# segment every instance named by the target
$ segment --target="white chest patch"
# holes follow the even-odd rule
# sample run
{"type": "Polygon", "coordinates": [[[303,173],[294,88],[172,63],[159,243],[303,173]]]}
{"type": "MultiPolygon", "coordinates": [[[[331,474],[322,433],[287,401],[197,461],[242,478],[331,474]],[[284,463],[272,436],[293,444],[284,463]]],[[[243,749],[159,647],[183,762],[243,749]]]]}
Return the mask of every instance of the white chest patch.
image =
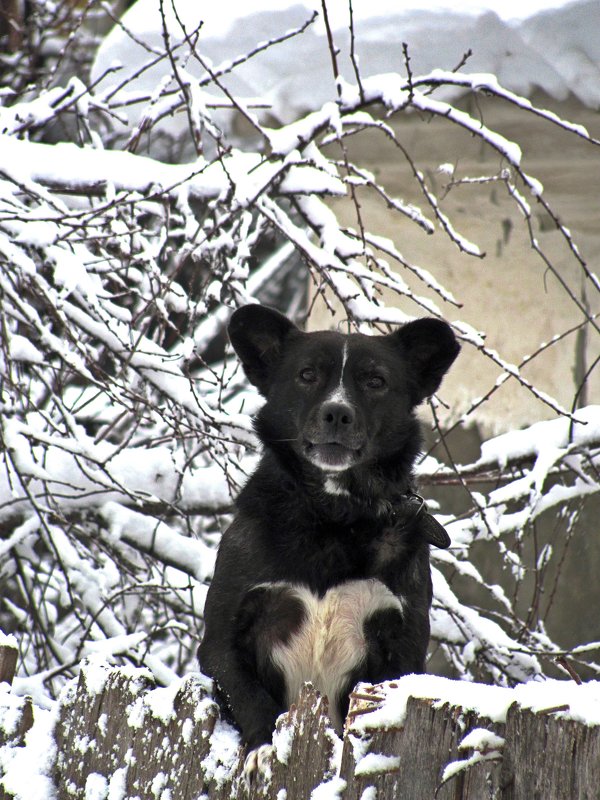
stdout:
{"type": "Polygon", "coordinates": [[[312,682],[316,689],[329,698],[331,719],[337,730],[341,732],[342,724],[337,701],[351,674],[367,656],[363,625],[364,620],[378,610],[394,608],[402,612],[404,604],[383,583],[375,579],[348,581],[333,588],[320,598],[304,586],[287,585],[292,592],[305,606],[306,618],[300,629],[285,644],[279,643],[274,647],[272,654],[273,661],[281,670],[285,679],[288,706],[296,701],[302,685],[307,681],[312,682]]]}
{"type": "Polygon", "coordinates": [[[329,494],[333,495],[342,496],[350,496],[350,494],[345,488],[341,487],[337,481],[333,477],[329,476],[324,480],[324,491],[329,494]]]}

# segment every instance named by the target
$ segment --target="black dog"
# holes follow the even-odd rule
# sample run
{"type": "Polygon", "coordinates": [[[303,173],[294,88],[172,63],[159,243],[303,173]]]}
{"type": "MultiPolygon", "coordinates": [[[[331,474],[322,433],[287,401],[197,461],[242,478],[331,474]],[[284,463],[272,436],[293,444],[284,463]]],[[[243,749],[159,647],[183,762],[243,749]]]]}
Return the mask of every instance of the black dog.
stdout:
{"type": "MultiPolygon", "coordinates": [[[[256,430],[265,448],[262,460],[238,498],[238,514],[222,539],[205,610],[206,631],[198,652],[202,670],[215,678],[219,693],[252,750],[270,741],[276,718],[293,703],[303,682],[310,681],[329,698],[332,721],[340,729],[348,707],[348,694],[358,680],[375,682],[425,670],[431,599],[429,544],[445,547],[450,543],[444,530],[423,507],[423,500],[413,493],[413,466],[422,444],[414,407],[436,391],[460,348],[448,324],[435,319],[419,319],[384,337],[330,332],[303,333],[280,313],[257,304],[236,310],[229,326],[230,339],[249,379],[267,399],[256,420],[256,430]]],[[[246,764],[250,771],[257,768],[257,750],[252,751],[246,764]]]]}

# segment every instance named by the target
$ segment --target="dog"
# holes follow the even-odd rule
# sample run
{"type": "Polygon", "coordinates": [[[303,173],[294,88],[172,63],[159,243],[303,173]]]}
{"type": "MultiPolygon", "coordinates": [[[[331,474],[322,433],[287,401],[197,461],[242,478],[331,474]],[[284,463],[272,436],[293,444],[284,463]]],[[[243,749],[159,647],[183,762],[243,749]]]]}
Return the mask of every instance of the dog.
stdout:
{"type": "Polygon", "coordinates": [[[201,669],[215,680],[217,695],[235,722],[249,750],[245,773],[251,777],[259,769],[278,716],[292,704],[305,680],[327,696],[332,723],[340,731],[348,709],[350,692],[359,680],[374,683],[424,671],[430,631],[429,614],[432,597],[429,546],[448,547],[449,538],[415,493],[413,469],[423,443],[414,409],[435,392],[461,349],[448,323],[432,318],[418,319],[387,335],[343,334],[335,331],[303,332],[279,312],[261,305],[246,305],[233,313],[228,334],[246,375],[266,399],[254,422],[263,450],[262,460],[239,495],[235,519],[222,537],[205,608],[205,631],[198,652],[201,669]]]}

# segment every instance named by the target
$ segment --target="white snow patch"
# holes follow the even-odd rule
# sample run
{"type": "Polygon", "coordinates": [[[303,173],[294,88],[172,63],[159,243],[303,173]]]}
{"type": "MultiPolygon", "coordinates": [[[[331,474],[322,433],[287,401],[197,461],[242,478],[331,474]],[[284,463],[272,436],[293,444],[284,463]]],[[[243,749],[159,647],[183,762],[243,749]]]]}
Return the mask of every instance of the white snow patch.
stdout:
{"type": "Polygon", "coordinates": [[[139,631],[131,634],[122,634],[98,640],[86,640],[84,644],[84,651],[85,655],[92,655],[106,661],[111,656],[129,652],[136,649],[139,645],[147,639],[147,633],[144,631],[139,631]]]}
{"type": "Polygon", "coordinates": [[[322,783],[313,789],[310,796],[310,800],[340,800],[347,785],[345,780],[337,776],[336,776],[322,783]]]}
{"type": "Polygon", "coordinates": [[[16,697],[11,691],[9,684],[2,682],[0,685],[0,732],[3,732],[8,738],[14,734],[21,719],[21,715],[24,702],[22,698],[16,697]]]}
{"type": "Polygon", "coordinates": [[[294,732],[292,727],[288,725],[283,725],[279,728],[276,728],[273,734],[272,740],[276,756],[279,762],[283,764],[287,764],[290,758],[294,732]]]}
{"type": "Polygon", "coordinates": [[[145,704],[155,718],[160,719],[165,725],[176,717],[176,712],[174,705],[175,698],[180,690],[184,678],[172,683],[166,687],[159,687],[145,694],[143,698],[145,704]]]}
{"type": "Polygon", "coordinates": [[[377,753],[368,753],[356,764],[355,775],[359,777],[363,777],[369,775],[384,774],[400,768],[401,760],[399,756],[394,756],[377,753]]]}
{"type": "Polygon", "coordinates": [[[18,642],[16,638],[13,634],[7,634],[0,630],[0,646],[4,647],[11,648],[18,650],[18,642]]]}
{"type": "Polygon", "coordinates": [[[126,796],[126,783],[128,767],[122,767],[115,770],[109,780],[107,800],[125,800],[126,796]]]}
{"type": "Polygon", "coordinates": [[[160,771],[155,776],[152,782],[151,787],[151,791],[155,798],[158,800],[162,797],[163,790],[166,783],[167,777],[164,772],[160,771]]]}
{"type": "Polygon", "coordinates": [[[189,744],[190,743],[193,731],[193,723],[190,718],[186,718],[182,724],[181,737],[185,744],[189,744]]]}
{"type": "Polygon", "coordinates": [[[232,776],[238,763],[239,755],[240,739],[238,731],[222,719],[218,719],[210,739],[210,750],[201,763],[207,781],[214,781],[219,787],[232,776]]]}
{"type": "Polygon", "coordinates": [[[86,779],[84,790],[84,800],[106,800],[108,792],[108,781],[106,777],[98,773],[90,773],[86,779]]]}
{"type": "Polygon", "coordinates": [[[361,794],[360,800],[377,800],[377,790],[375,786],[367,786],[361,794]]]}
{"type": "Polygon", "coordinates": [[[82,675],[86,691],[90,695],[96,695],[103,692],[110,674],[110,665],[101,663],[91,660],[82,671],[82,675]]]}
{"type": "Polygon", "coordinates": [[[573,719],[588,725],[600,725],[600,681],[590,681],[579,685],[572,681],[549,679],[532,681],[509,688],[456,680],[430,675],[407,675],[390,684],[383,684],[382,689],[385,700],[378,709],[354,719],[351,730],[356,734],[365,734],[373,730],[400,727],[404,722],[408,697],[434,700],[434,707],[440,707],[446,703],[476,712],[479,716],[487,718],[494,722],[505,722],[509,706],[515,702],[521,707],[537,712],[565,705],[568,709],[556,713],[565,718],[573,719]]]}
{"type": "Polygon", "coordinates": [[[498,760],[501,756],[501,751],[504,745],[505,740],[491,731],[481,728],[475,728],[466,736],[463,739],[458,746],[459,749],[475,749],[475,753],[466,759],[458,759],[447,764],[444,769],[442,776],[442,782],[446,781],[463,771],[480,762],[490,760],[498,760]]]}
{"type": "Polygon", "coordinates": [[[30,340],[23,336],[16,334],[12,334],[9,343],[9,356],[12,360],[37,364],[43,364],[45,359],[43,355],[30,340]]]}
{"type": "Polygon", "coordinates": [[[461,741],[458,746],[459,749],[472,749],[481,751],[490,750],[498,750],[502,749],[505,740],[492,731],[478,727],[470,731],[461,741]]]}
{"type": "Polygon", "coordinates": [[[54,729],[59,706],[55,703],[52,710],[36,708],[34,716],[34,724],[26,734],[24,747],[0,747],[0,773],[5,791],[14,796],[15,800],[54,800],[56,796],[52,778],[56,754],[56,744],[54,738],[54,729]]]}
{"type": "Polygon", "coordinates": [[[572,423],[570,419],[563,417],[554,420],[538,422],[523,430],[511,431],[484,442],[481,447],[481,456],[475,465],[497,464],[502,467],[510,460],[536,456],[544,449],[563,450],[568,447],[575,447],[596,441],[600,436],[600,405],[591,405],[577,410],[576,415],[578,422],[572,423]]]}

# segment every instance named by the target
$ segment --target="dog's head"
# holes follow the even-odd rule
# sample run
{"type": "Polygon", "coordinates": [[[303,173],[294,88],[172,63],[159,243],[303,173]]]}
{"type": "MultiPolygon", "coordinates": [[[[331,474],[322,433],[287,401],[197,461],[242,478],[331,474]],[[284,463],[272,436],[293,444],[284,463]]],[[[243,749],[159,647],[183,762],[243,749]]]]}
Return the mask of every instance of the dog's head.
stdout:
{"type": "Polygon", "coordinates": [[[341,472],[354,466],[383,459],[402,449],[415,424],[413,410],[421,401],[435,392],[460,349],[450,327],[442,321],[428,317],[408,323],[389,335],[368,336],[361,334],[346,335],[330,331],[304,333],[279,312],[260,305],[248,305],[237,310],[232,316],[229,328],[230,339],[249,379],[268,400],[257,418],[257,430],[265,446],[284,447],[325,472],[341,472]]]}

